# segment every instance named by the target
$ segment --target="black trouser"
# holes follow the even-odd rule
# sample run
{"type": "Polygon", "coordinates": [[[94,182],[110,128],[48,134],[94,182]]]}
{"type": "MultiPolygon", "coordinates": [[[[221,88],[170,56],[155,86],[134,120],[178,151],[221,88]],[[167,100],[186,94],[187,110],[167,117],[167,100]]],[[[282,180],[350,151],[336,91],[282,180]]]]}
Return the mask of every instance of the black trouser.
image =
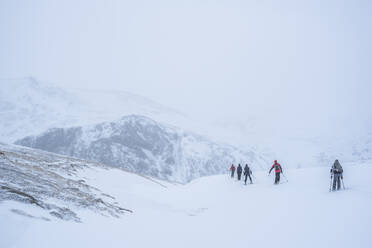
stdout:
{"type": "Polygon", "coordinates": [[[332,176],[334,177],[333,182],[333,190],[336,190],[336,186],[338,191],[339,189],[340,191],[341,185],[341,175],[340,173],[336,173],[332,176]]]}
{"type": "Polygon", "coordinates": [[[231,170],[231,176],[233,179],[234,175],[235,170],[231,170]]]}
{"type": "Polygon", "coordinates": [[[238,171],[237,175],[238,173],[238,180],[241,180],[241,173],[242,175],[241,171],[240,174],[238,171]]]}
{"type": "Polygon", "coordinates": [[[275,173],[275,182],[273,183],[278,184],[280,181],[280,171],[279,173],[275,173]]]}
{"type": "Polygon", "coordinates": [[[247,183],[247,179],[249,176],[250,182],[252,185],[252,180],[250,174],[245,174],[245,185],[247,183]]]}

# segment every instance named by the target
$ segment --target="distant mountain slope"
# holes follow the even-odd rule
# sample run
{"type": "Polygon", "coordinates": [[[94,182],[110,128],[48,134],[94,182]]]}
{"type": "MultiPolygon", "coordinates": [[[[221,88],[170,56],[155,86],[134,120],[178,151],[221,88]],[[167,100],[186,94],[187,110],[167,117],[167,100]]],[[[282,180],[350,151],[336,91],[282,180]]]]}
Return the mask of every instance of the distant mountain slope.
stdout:
{"type": "Polygon", "coordinates": [[[1,80],[0,95],[0,140],[6,142],[11,142],[26,135],[34,134],[51,127],[56,126],[61,126],[70,125],[77,122],[78,113],[82,111],[81,104],[77,98],[60,89],[42,84],[32,78],[8,80],[1,80]]]}
{"type": "Polygon", "coordinates": [[[266,163],[264,158],[252,151],[242,151],[233,146],[215,143],[201,136],[159,123],[143,116],[131,115],[114,122],[106,122],[96,125],[67,128],[55,128],[36,136],[27,137],[16,142],[17,144],[66,155],[97,161],[114,166],[127,169],[134,172],[172,181],[187,182],[197,177],[215,174],[226,173],[231,163],[249,163],[255,170],[266,163]]]}
{"type": "Polygon", "coordinates": [[[0,203],[7,201],[14,201],[35,206],[41,216],[34,216],[22,209],[12,209],[12,212],[31,218],[40,218],[44,220],[57,219],[69,220],[80,222],[82,218],[76,213],[81,210],[88,210],[105,216],[118,217],[128,211],[117,204],[114,197],[85,182],[83,175],[90,170],[99,169],[107,170],[111,167],[96,163],[31,149],[17,146],[0,143],[0,203]]]}
{"type": "Polygon", "coordinates": [[[147,116],[157,120],[172,124],[178,124],[183,123],[188,126],[191,122],[183,115],[174,110],[164,106],[146,98],[126,92],[110,91],[103,91],[79,89],[62,89],[39,81],[33,78],[23,78],[19,79],[0,79],[0,141],[9,143],[29,135],[35,135],[50,128],[57,127],[67,127],[79,125],[84,125],[113,120],[117,119],[124,115],[137,114],[147,116]]]}

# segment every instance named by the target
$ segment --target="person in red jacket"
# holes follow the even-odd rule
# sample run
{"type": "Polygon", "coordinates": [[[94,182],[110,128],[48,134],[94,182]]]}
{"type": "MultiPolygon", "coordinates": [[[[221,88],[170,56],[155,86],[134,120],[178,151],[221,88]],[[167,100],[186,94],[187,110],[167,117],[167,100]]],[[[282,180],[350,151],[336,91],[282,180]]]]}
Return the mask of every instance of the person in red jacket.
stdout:
{"type": "Polygon", "coordinates": [[[278,184],[280,181],[280,173],[284,173],[283,172],[281,165],[276,161],[278,160],[275,160],[273,165],[270,170],[269,173],[269,175],[274,168],[275,168],[275,180],[274,184],[278,184]]]}
{"type": "Polygon", "coordinates": [[[231,177],[234,178],[235,168],[235,167],[232,163],[232,166],[230,168],[231,173],[231,177]]]}

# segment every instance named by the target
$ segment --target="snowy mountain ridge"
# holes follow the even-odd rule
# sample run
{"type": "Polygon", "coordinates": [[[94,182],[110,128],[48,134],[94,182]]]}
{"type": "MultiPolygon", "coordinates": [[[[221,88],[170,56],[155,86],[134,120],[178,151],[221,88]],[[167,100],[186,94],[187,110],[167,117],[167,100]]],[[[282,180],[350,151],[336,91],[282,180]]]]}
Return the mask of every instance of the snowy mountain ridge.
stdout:
{"type": "Polygon", "coordinates": [[[97,161],[113,166],[123,168],[138,173],[166,180],[185,183],[195,178],[208,175],[226,173],[231,163],[248,163],[255,169],[259,169],[267,163],[264,157],[251,150],[244,151],[232,146],[214,142],[204,137],[167,125],[162,124],[143,116],[130,115],[113,122],[105,122],[95,125],[83,126],[68,128],[54,128],[36,136],[30,136],[17,141],[17,144],[70,156],[97,161]]]}
{"type": "Polygon", "coordinates": [[[78,89],[61,89],[31,78],[22,79],[0,79],[0,141],[11,143],[30,135],[37,135],[50,128],[65,128],[75,126],[85,126],[103,122],[116,120],[126,115],[143,115],[160,122],[180,127],[185,130],[190,130],[203,134],[207,134],[215,140],[231,143],[248,150],[252,150],[252,144],[256,147],[255,152],[260,154],[271,160],[278,159],[288,166],[295,168],[300,167],[327,166],[337,158],[343,161],[352,162],[367,160],[372,156],[372,133],[358,137],[344,138],[342,134],[338,137],[308,137],[267,134],[258,128],[263,122],[258,120],[254,126],[248,118],[238,126],[223,125],[219,127],[209,126],[205,128],[174,110],[143,97],[125,92],[102,91],[78,89]],[[251,128],[243,128],[251,124],[251,128]]]}
{"type": "Polygon", "coordinates": [[[0,140],[4,142],[12,142],[18,138],[33,134],[54,126],[64,126],[78,121],[78,113],[82,111],[81,105],[78,99],[62,90],[39,82],[32,78],[25,79],[17,79],[1,80],[0,95],[0,140]]]}
{"type": "Polygon", "coordinates": [[[114,91],[104,91],[80,89],[64,89],[45,83],[39,81],[33,78],[22,78],[20,79],[0,79],[0,141],[11,143],[18,139],[22,138],[29,135],[35,135],[53,127],[69,127],[79,125],[85,125],[114,120],[126,115],[134,114],[147,116],[157,120],[172,124],[182,124],[189,126],[192,122],[184,115],[170,108],[166,107],[147,98],[126,92],[114,91]]]}

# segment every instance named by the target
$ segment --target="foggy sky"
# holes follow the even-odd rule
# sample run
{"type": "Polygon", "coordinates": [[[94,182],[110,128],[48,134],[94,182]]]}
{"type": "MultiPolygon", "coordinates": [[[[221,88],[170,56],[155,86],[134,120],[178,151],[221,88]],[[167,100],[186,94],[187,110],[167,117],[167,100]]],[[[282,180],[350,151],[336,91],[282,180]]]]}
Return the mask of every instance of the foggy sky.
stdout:
{"type": "Polygon", "coordinates": [[[372,75],[371,71],[372,43],[372,1],[323,1],[238,1],[234,0],[218,1],[20,1],[1,0],[0,5],[0,78],[33,76],[40,80],[67,87],[124,90],[142,95],[179,110],[202,121],[227,124],[256,122],[264,131],[300,133],[324,133],[367,129],[371,119],[372,75]]]}

